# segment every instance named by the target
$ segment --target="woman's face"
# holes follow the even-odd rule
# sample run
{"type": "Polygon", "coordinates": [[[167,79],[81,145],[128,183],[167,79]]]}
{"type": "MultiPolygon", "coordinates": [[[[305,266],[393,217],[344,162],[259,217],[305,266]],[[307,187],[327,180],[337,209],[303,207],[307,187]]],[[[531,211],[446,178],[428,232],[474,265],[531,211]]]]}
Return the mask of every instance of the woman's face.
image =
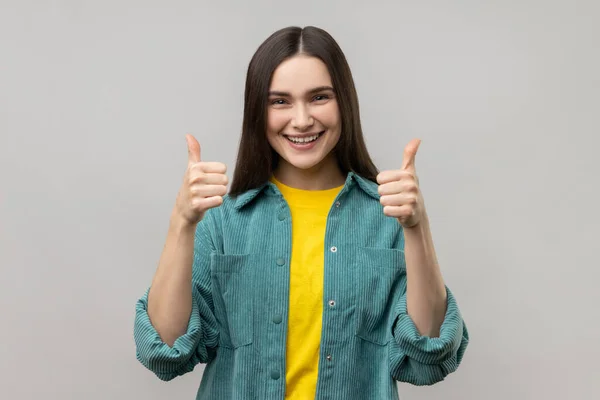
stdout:
{"type": "Polygon", "coordinates": [[[332,150],[339,140],[341,132],[341,118],[330,75],[325,64],[318,58],[305,55],[297,55],[281,63],[274,72],[269,92],[267,127],[267,137],[270,144],[280,157],[280,163],[286,163],[293,167],[305,170],[317,167],[330,157],[333,157],[332,150]]]}

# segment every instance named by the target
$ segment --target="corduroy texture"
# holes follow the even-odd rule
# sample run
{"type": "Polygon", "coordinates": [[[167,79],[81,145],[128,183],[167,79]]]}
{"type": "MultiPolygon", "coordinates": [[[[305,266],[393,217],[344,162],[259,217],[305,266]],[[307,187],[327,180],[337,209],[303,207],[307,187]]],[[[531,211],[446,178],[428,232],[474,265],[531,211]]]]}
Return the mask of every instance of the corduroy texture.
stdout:
{"type": "MultiPolygon", "coordinates": [[[[197,227],[193,272],[193,307],[187,332],[170,347],[161,341],[147,316],[147,293],[137,302],[134,332],[138,360],[161,379],[168,380],[190,371],[200,362],[206,365],[196,400],[246,400],[283,399],[285,392],[285,360],[289,290],[289,265],[291,253],[291,224],[289,207],[275,185],[268,181],[264,187],[247,192],[236,198],[226,197],[222,206],[209,211],[197,227]]],[[[395,219],[383,215],[376,184],[351,172],[328,215],[325,242],[322,328],[316,398],[331,400],[398,399],[396,380],[418,385],[430,385],[440,381],[459,367],[468,343],[468,333],[454,296],[448,289],[448,307],[439,338],[420,336],[406,310],[406,271],[402,228],[395,219]]]]}

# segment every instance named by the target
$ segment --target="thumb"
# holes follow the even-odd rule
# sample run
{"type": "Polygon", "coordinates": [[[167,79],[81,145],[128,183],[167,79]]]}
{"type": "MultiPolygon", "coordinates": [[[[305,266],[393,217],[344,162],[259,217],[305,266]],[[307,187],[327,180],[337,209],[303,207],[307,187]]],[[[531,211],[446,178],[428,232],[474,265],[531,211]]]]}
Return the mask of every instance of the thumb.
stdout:
{"type": "Polygon", "coordinates": [[[186,134],[186,138],[188,149],[188,163],[196,163],[201,161],[201,151],[199,142],[190,134],[186,134]]]}
{"type": "Polygon", "coordinates": [[[405,148],[404,151],[402,167],[403,170],[408,170],[415,171],[415,159],[417,151],[421,142],[421,139],[412,139],[405,148]]]}

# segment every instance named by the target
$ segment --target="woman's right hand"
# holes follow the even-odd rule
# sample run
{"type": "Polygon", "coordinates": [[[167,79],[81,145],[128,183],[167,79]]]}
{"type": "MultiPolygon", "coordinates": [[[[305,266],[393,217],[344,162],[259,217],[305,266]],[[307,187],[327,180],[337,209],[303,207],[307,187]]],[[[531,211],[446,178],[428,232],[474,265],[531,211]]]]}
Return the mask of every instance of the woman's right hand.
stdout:
{"type": "Polygon", "coordinates": [[[228,179],[226,175],[226,165],[219,162],[201,162],[200,145],[192,135],[188,134],[186,137],[188,148],[188,165],[184,177],[182,186],[177,196],[175,210],[177,216],[183,218],[186,223],[196,224],[201,220],[208,209],[220,206],[223,201],[223,197],[227,192],[228,179]]]}

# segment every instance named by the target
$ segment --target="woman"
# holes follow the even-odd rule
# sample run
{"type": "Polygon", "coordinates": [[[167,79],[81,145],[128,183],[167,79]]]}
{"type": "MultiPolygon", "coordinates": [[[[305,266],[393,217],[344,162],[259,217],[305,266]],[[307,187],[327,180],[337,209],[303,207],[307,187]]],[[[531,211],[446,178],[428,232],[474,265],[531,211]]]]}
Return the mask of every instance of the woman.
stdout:
{"type": "Polygon", "coordinates": [[[334,39],[322,29],[290,27],[276,32],[260,46],[251,61],[247,74],[242,135],[231,190],[227,195],[226,167],[222,163],[202,161],[198,141],[187,135],[189,164],[172,215],[166,244],[149,291],[137,302],[135,332],[138,360],[165,381],[191,371],[199,362],[206,365],[196,399],[398,399],[396,380],[424,386],[436,383],[458,368],[468,342],[468,334],[454,298],[442,280],[415,171],[415,156],[420,141],[414,140],[407,144],[401,169],[378,173],[367,151],[361,129],[357,96],[347,61],[334,39]]]}

